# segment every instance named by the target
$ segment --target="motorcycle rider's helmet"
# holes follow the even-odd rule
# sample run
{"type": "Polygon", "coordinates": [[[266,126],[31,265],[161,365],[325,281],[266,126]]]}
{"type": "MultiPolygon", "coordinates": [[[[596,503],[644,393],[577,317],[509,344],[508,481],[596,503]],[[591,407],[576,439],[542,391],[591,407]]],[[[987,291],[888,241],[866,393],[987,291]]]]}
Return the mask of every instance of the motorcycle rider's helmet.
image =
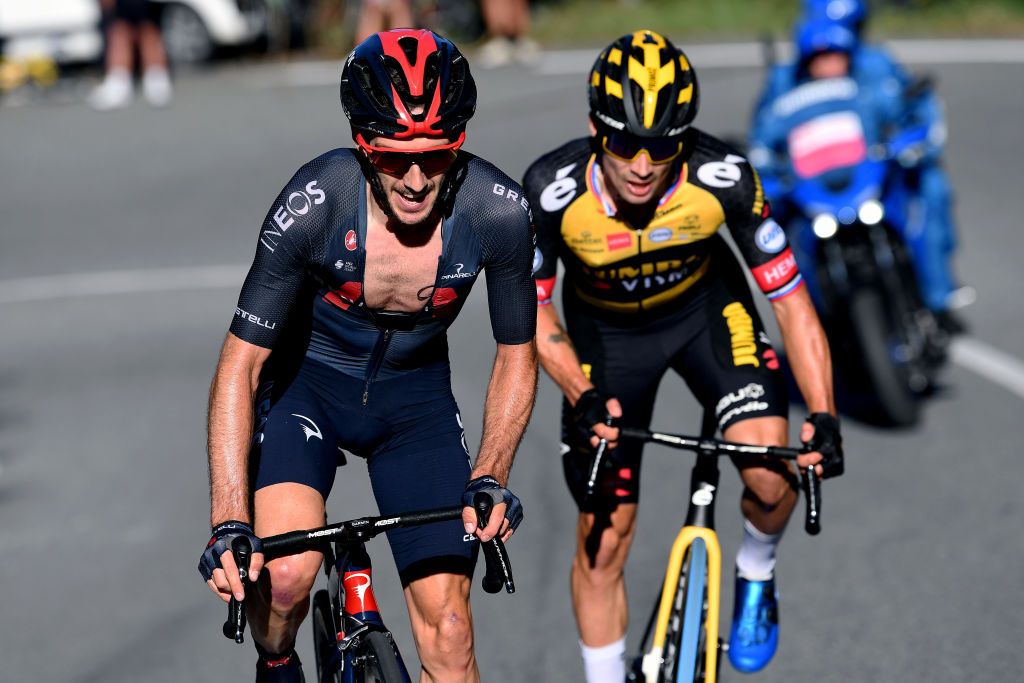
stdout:
{"type": "Polygon", "coordinates": [[[597,127],[619,131],[645,138],[681,136],[697,115],[699,104],[699,88],[696,76],[684,52],[658,33],[645,29],[621,37],[606,47],[599,55],[592,68],[588,84],[588,95],[591,117],[597,127]]]}
{"type": "Polygon", "coordinates": [[[367,138],[378,136],[401,139],[419,136],[456,137],[464,131],[466,124],[475,112],[477,90],[466,59],[453,43],[434,32],[422,29],[396,29],[374,34],[355,47],[344,63],[340,85],[340,96],[342,107],[354,130],[365,133],[367,138]]]}
{"type": "Polygon", "coordinates": [[[805,19],[828,19],[845,25],[859,35],[867,18],[868,9],[866,0],[804,0],[804,13],[805,19]]]}
{"type": "Polygon", "coordinates": [[[818,18],[808,20],[798,25],[795,32],[795,42],[797,50],[797,64],[802,71],[809,61],[816,55],[827,52],[838,52],[848,54],[853,52],[857,44],[857,38],[853,31],[846,25],[827,19],[818,18]]]}

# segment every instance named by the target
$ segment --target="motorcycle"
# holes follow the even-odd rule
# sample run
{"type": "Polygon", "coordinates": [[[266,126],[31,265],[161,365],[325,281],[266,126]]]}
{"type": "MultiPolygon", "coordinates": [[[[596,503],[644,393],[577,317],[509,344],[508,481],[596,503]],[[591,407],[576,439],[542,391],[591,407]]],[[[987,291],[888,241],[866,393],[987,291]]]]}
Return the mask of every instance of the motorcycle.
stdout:
{"type": "Polygon", "coordinates": [[[920,398],[934,386],[936,373],[944,363],[950,338],[924,303],[903,235],[913,233],[922,214],[917,199],[908,189],[907,172],[924,140],[925,130],[909,130],[866,151],[862,160],[854,165],[796,179],[786,195],[784,211],[790,241],[829,339],[836,370],[846,390],[873,397],[872,407],[882,421],[895,426],[909,426],[918,422],[920,398]]]}

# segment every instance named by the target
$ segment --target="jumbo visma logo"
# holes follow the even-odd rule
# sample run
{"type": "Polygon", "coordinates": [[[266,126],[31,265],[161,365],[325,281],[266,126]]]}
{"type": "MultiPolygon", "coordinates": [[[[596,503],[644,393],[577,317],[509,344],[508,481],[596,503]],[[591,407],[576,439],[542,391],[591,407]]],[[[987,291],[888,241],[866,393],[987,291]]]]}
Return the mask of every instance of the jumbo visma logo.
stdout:
{"type": "Polygon", "coordinates": [[[734,365],[739,366],[749,365],[755,367],[760,367],[760,361],[757,356],[757,348],[752,317],[747,312],[742,303],[734,302],[723,308],[722,314],[726,321],[730,336],[731,349],[734,365]]]}

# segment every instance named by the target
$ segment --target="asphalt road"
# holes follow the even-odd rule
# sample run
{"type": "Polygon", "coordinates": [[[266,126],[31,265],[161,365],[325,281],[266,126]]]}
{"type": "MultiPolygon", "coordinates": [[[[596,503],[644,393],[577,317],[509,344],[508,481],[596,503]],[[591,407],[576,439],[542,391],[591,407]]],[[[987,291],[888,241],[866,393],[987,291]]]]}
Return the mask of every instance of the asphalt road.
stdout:
{"type": "MultiPolygon", "coordinates": [[[[251,681],[255,655],[219,635],[225,611],[196,576],[195,565],[208,531],[204,420],[207,384],[268,204],[300,163],[349,140],[334,86],[275,86],[271,69],[225,68],[181,80],[173,109],[153,112],[142,105],[104,116],[78,105],[0,109],[0,681],[251,681]],[[102,281],[57,275],[145,270],[102,281]],[[174,269],[225,265],[205,276],[174,269]]],[[[824,534],[812,540],[794,523],[781,547],[781,650],[758,681],[1017,681],[1021,671],[1022,540],[1021,396],[954,364],[945,373],[946,388],[925,408],[922,429],[899,433],[846,422],[848,474],[825,487],[824,534]]],[[[1024,73],[1018,65],[935,66],[950,120],[949,167],[957,190],[961,240],[959,272],[981,295],[966,315],[974,338],[1023,358],[1021,253],[1019,159],[1024,140],[1019,120],[1024,73]]],[[[515,596],[475,595],[478,650],[484,681],[582,681],[568,589],[575,512],[563,484],[557,454],[557,390],[546,377],[511,482],[525,503],[527,520],[510,547],[520,589],[515,596]]],[[[585,130],[583,75],[534,77],[507,69],[480,75],[480,106],[467,147],[518,176],[533,158],[585,130]]],[[[640,531],[627,571],[634,616],[629,639],[632,648],[661,579],[667,549],[684,512],[690,460],[653,447],[645,464],[640,531]]],[[[483,391],[492,353],[481,286],[450,333],[455,387],[471,443],[479,438],[483,391]]],[[[742,131],[761,75],[757,69],[703,71],[701,125],[712,134],[742,131]]],[[[371,546],[384,614],[414,664],[412,641],[386,542],[371,546]]],[[[363,463],[355,461],[340,472],[328,510],[333,520],[376,513],[363,463]]],[[[655,425],[695,430],[699,412],[677,377],[663,382],[655,425]]],[[[729,577],[740,533],[737,476],[726,469],[717,513],[729,577]]],[[[307,663],[313,663],[308,627],[303,625],[298,649],[307,663]]],[[[725,590],[724,615],[731,614],[731,590],[725,590]]],[[[723,681],[742,678],[725,667],[723,681]]]]}

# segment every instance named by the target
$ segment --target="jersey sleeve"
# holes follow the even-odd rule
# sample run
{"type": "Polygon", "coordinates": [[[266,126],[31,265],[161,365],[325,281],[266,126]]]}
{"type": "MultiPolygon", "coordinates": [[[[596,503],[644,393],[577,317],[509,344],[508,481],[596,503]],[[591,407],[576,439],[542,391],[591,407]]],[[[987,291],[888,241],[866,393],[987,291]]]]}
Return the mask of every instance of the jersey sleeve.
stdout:
{"type": "Polygon", "coordinates": [[[323,247],[318,248],[316,236],[324,231],[328,224],[327,212],[318,208],[326,199],[326,193],[318,178],[318,161],[312,161],[298,171],[275,199],[262,225],[254,259],[241,290],[230,332],[244,341],[266,348],[272,348],[286,325],[289,312],[308,273],[310,264],[323,259],[323,247]]]}
{"type": "Polygon", "coordinates": [[[489,311],[493,335],[497,343],[511,345],[527,343],[534,338],[536,330],[536,310],[532,270],[534,235],[530,206],[520,186],[506,176],[495,174],[493,192],[487,196],[488,210],[481,211],[477,220],[486,279],[489,311]]]}
{"type": "Polygon", "coordinates": [[[562,214],[577,192],[577,182],[570,174],[576,164],[568,164],[556,170],[546,157],[537,161],[528,169],[524,178],[524,189],[533,212],[533,219],[536,232],[536,245],[533,257],[533,272],[535,280],[537,305],[551,305],[556,282],[562,214]]]}
{"type": "Polygon", "coordinates": [[[783,229],[772,217],[769,203],[765,197],[759,176],[749,162],[737,155],[728,155],[723,163],[731,163],[738,168],[738,180],[723,202],[726,222],[742,256],[760,288],[770,301],[776,301],[794,292],[802,286],[803,282],[793,253],[783,229]]]}

